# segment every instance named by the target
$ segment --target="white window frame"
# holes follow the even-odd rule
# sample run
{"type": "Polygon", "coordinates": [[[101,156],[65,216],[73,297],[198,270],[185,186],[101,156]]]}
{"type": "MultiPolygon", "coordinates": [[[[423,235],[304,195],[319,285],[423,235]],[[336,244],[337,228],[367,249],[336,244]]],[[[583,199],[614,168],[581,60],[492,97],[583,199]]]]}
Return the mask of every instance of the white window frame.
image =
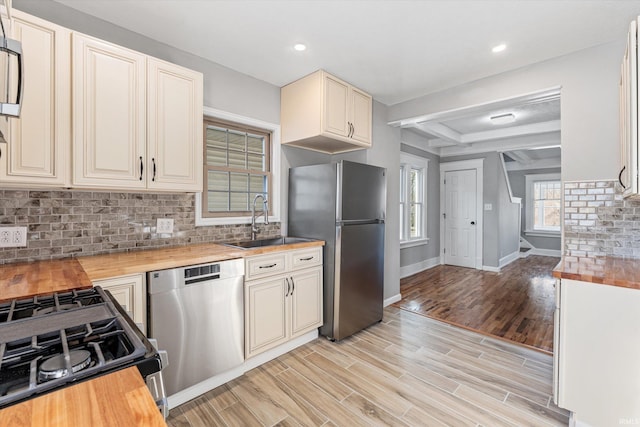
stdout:
{"type": "MultiPolygon", "coordinates": [[[[272,211],[270,211],[269,222],[280,222],[281,208],[281,178],[282,173],[281,168],[281,136],[280,125],[266,122],[208,107],[204,107],[203,111],[204,115],[216,119],[233,122],[255,128],[263,129],[271,132],[272,136],[271,141],[271,166],[272,176],[271,201],[272,211]]],[[[202,191],[196,194],[195,200],[196,226],[209,226],[233,224],[246,224],[251,222],[251,216],[225,217],[206,218],[202,217],[202,191]]]]}
{"type": "Polygon", "coordinates": [[[405,248],[415,246],[426,244],[429,240],[427,230],[427,207],[428,201],[427,197],[428,169],[429,159],[403,152],[400,152],[400,172],[404,166],[404,177],[401,178],[401,186],[404,181],[404,198],[401,194],[400,200],[404,199],[406,207],[404,210],[404,217],[401,222],[404,226],[402,232],[402,237],[400,241],[401,248],[405,248]],[[408,203],[410,196],[410,190],[407,184],[410,182],[410,169],[418,169],[422,170],[422,175],[423,179],[422,186],[423,195],[422,222],[421,227],[422,235],[413,239],[408,236],[410,232],[409,227],[410,210],[408,207],[408,203]]]}
{"type": "Polygon", "coordinates": [[[561,181],[561,174],[557,173],[549,173],[547,174],[531,174],[525,175],[525,189],[526,197],[525,220],[525,234],[530,236],[539,237],[559,237],[561,234],[561,227],[559,231],[549,230],[540,230],[534,228],[534,183],[542,181],[561,181]]]}

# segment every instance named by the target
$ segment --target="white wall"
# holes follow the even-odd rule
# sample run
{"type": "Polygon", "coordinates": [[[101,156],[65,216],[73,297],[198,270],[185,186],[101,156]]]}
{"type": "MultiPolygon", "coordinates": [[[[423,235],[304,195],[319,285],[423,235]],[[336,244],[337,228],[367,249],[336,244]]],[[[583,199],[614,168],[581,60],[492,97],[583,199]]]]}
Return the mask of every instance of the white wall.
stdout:
{"type": "Polygon", "coordinates": [[[563,153],[562,160],[562,181],[609,179],[617,178],[619,163],[618,134],[618,80],[619,68],[624,48],[624,41],[615,42],[580,51],[572,54],[435,93],[389,107],[389,121],[402,119],[504,99],[553,87],[561,86],[561,141],[563,153]]]}

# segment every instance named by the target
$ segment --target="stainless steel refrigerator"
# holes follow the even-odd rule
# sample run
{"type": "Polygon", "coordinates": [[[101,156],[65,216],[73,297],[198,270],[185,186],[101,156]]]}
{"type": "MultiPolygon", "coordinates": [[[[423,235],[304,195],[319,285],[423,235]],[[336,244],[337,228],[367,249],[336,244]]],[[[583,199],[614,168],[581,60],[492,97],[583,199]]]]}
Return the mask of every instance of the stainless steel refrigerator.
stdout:
{"type": "Polygon", "coordinates": [[[290,168],[289,176],[288,235],[315,238],[325,240],[324,253],[324,323],[320,330],[321,334],[333,340],[341,340],[381,320],[383,308],[384,239],[386,197],[386,170],[379,167],[346,161],[335,163],[290,168]]]}

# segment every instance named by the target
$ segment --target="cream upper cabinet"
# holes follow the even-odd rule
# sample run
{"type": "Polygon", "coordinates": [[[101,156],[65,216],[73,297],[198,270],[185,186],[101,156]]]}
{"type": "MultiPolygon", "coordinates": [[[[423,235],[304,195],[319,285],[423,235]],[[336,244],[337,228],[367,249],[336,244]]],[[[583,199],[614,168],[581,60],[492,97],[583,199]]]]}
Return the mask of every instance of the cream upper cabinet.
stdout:
{"type": "Polygon", "coordinates": [[[637,52],[637,32],[638,28],[637,21],[633,21],[630,25],[627,43],[620,70],[619,93],[620,135],[620,143],[621,163],[618,178],[619,183],[623,188],[623,197],[637,197],[640,190],[638,172],[639,157],[640,153],[638,135],[638,84],[637,71],[638,67],[637,52]]]}
{"type": "Polygon", "coordinates": [[[323,71],[320,70],[283,87],[281,91],[281,117],[282,143],[325,153],[336,153],[370,148],[372,143],[372,99],[370,95],[323,71]]]}
{"type": "Polygon", "coordinates": [[[250,357],[275,347],[321,326],[323,321],[322,268],[322,246],[305,249],[286,251],[246,258],[245,263],[246,278],[245,283],[245,349],[246,357],[250,357]]]}
{"type": "Polygon", "coordinates": [[[16,10],[12,11],[11,36],[22,43],[24,59],[24,88],[20,118],[0,118],[0,127],[8,144],[0,155],[0,183],[4,186],[68,186],[70,178],[69,170],[70,164],[69,158],[71,127],[70,111],[71,99],[70,58],[71,34],[69,30],[54,24],[16,10]]]}
{"type": "Polygon", "coordinates": [[[175,65],[149,57],[148,64],[148,156],[151,160],[151,180],[147,183],[150,189],[167,190],[202,191],[203,167],[203,126],[202,122],[203,112],[203,74],[175,65]]]}
{"type": "Polygon", "coordinates": [[[203,77],[201,73],[172,64],[90,37],[73,33],[73,122],[73,187],[121,189],[147,189],[155,191],[202,191],[203,126],[202,121],[203,99],[203,77]]]}
{"type": "Polygon", "coordinates": [[[72,37],[73,55],[73,186],[139,189],[146,187],[146,90],[146,60],[145,55],[90,37],[74,33],[72,37]]]}

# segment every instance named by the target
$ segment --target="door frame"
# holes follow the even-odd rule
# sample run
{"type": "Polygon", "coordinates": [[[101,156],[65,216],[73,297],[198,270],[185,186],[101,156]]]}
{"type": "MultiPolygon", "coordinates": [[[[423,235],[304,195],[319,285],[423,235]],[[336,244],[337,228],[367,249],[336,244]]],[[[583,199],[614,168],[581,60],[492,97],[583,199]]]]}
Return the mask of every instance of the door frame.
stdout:
{"type": "Polygon", "coordinates": [[[445,240],[445,223],[444,219],[445,209],[445,172],[465,170],[476,170],[476,221],[477,225],[476,230],[476,253],[475,268],[481,270],[483,266],[483,227],[484,223],[483,218],[483,170],[484,158],[468,160],[440,163],[440,264],[445,264],[444,248],[445,240]]]}

